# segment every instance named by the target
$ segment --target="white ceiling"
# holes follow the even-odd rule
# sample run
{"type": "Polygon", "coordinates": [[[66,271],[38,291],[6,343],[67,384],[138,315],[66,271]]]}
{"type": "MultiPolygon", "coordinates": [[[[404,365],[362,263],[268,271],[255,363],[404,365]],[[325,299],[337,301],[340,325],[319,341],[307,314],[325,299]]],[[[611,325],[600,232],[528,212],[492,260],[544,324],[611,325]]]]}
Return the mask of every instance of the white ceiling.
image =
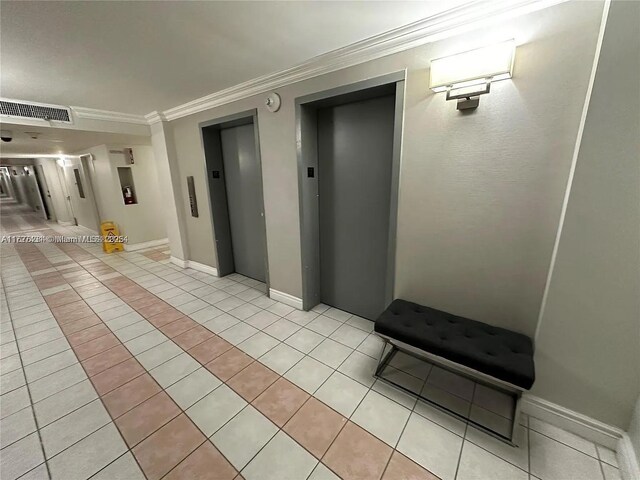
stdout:
{"type": "Polygon", "coordinates": [[[85,131],[61,128],[24,126],[2,122],[2,129],[12,131],[13,139],[10,143],[0,142],[0,157],[29,154],[35,156],[46,154],[68,154],[77,153],[94,146],[106,144],[113,145],[150,145],[150,137],[122,134],[85,131]],[[39,134],[37,139],[32,139],[28,132],[35,132],[39,134]]]}
{"type": "Polygon", "coordinates": [[[427,1],[375,1],[253,2],[231,1],[187,2],[165,1],[113,2],[82,1],[70,2],[2,2],[0,44],[2,51],[0,89],[3,97],[140,114],[163,110],[263,75],[291,67],[315,56],[463,4],[469,0],[431,0],[427,1]]]}

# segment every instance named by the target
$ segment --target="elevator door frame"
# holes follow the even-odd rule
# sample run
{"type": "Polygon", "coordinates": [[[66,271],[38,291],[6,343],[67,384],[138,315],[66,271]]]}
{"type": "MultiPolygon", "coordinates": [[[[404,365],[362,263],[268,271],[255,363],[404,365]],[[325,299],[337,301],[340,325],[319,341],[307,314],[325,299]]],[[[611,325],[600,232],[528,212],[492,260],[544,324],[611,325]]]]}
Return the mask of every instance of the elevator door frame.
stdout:
{"type": "Polygon", "coordinates": [[[385,276],[385,305],[394,299],[398,202],[405,87],[405,70],[301,97],[295,99],[296,139],[298,170],[299,204],[302,260],[302,301],[304,310],[310,310],[321,302],[319,226],[318,173],[317,109],[349,103],[395,93],[395,104],[389,229],[387,256],[387,271],[379,273],[385,276]],[[312,181],[308,176],[308,167],[313,167],[315,176],[312,181]]]}
{"type": "Polygon", "coordinates": [[[265,271],[265,280],[268,296],[270,287],[266,228],[261,154],[260,153],[257,109],[254,109],[200,123],[199,128],[201,140],[205,161],[203,166],[208,190],[207,198],[211,215],[212,234],[214,239],[214,254],[216,261],[218,276],[222,277],[234,273],[235,269],[226,188],[226,179],[222,173],[222,182],[216,182],[220,185],[214,185],[212,174],[213,170],[224,172],[224,165],[221,148],[221,140],[220,131],[223,129],[252,124],[254,131],[255,152],[260,172],[260,189],[259,196],[261,201],[260,206],[262,214],[262,227],[265,237],[264,253],[265,271]]]}

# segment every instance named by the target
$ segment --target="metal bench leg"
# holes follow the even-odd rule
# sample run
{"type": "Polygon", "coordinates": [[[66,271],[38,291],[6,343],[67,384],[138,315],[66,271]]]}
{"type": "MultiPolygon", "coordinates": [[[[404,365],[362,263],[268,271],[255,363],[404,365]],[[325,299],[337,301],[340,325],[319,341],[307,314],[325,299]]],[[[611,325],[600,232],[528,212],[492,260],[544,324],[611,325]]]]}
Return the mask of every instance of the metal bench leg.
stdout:
{"type": "Polygon", "coordinates": [[[517,393],[515,406],[514,411],[513,422],[511,434],[511,443],[515,446],[519,446],[516,440],[516,430],[519,424],[519,419],[521,412],[522,391],[517,393]]]}
{"type": "Polygon", "coordinates": [[[382,349],[379,362],[374,375],[376,377],[380,377],[383,371],[398,351],[398,349],[395,345],[391,344],[391,350],[385,355],[386,346],[390,344],[386,339],[382,349]]]}

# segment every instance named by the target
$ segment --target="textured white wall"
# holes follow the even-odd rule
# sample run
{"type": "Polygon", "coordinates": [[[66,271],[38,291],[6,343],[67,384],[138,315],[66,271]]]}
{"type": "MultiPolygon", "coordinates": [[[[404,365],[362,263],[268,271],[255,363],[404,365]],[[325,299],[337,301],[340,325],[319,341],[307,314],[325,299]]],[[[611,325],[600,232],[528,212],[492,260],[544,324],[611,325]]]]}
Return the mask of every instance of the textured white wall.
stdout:
{"type": "Polygon", "coordinates": [[[533,392],[541,397],[624,429],[628,425],[640,388],[640,209],[640,22],[640,2],[613,1],[611,5],[586,120],[555,264],[536,345],[537,380],[533,392]]]}
{"type": "Polygon", "coordinates": [[[278,89],[283,101],[281,110],[273,115],[263,108],[264,95],[256,96],[170,122],[174,137],[181,182],[189,175],[195,176],[201,217],[189,217],[187,193],[182,191],[182,211],[185,215],[191,260],[215,266],[211,218],[206,200],[207,192],[199,123],[257,107],[263,175],[271,288],[300,297],[302,289],[294,101],[297,97],[401,70],[407,70],[398,224],[396,296],[527,333],[534,333],[594,53],[603,4],[599,2],[569,2],[499,24],[278,89]],[[443,94],[434,94],[427,88],[430,59],[507,38],[516,38],[518,46],[513,80],[496,83],[475,112],[468,116],[455,111],[455,102],[446,102],[443,94]]]}

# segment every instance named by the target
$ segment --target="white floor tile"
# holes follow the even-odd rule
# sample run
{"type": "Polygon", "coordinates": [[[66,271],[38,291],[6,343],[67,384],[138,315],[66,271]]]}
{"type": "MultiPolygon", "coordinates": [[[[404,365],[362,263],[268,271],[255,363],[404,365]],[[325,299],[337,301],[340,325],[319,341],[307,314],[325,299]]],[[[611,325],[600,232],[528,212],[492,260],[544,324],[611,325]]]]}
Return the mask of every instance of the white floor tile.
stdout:
{"type": "Polygon", "coordinates": [[[351,316],[351,314],[338,309],[333,307],[332,307],[323,312],[323,315],[337,320],[341,322],[344,322],[348,320],[351,316]]]}
{"type": "Polygon", "coordinates": [[[321,335],[305,328],[302,328],[285,340],[285,343],[304,353],[308,353],[321,343],[326,338],[321,335]]]}
{"type": "Polygon", "coordinates": [[[426,380],[430,373],[432,368],[432,365],[422,360],[417,359],[402,352],[397,352],[389,363],[389,365],[422,380],[426,380]]]}
{"type": "Polygon", "coordinates": [[[169,387],[166,391],[172,398],[183,410],[187,410],[189,407],[221,385],[221,381],[205,368],[200,368],[169,387]]]}
{"type": "Polygon", "coordinates": [[[310,352],[308,355],[335,369],[339,367],[342,363],[353,351],[353,349],[346,346],[331,339],[327,338],[310,352]]]}
{"type": "Polygon", "coordinates": [[[267,308],[267,310],[281,317],[283,317],[289,314],[295,310],[295,308],[280,302],[276,302],[267,308]]]}
{"type": "Polygon", "coordinates": [[[283,375],[304,357],[304,354],[284,343],[281,343],[275,347],[260,358],[260,362],[273,370],[278,374],[283,375]]]}
{"type": "Polygon", "coordinates": [[[513,396],[481,384],[476,384],[475,390],[473,398],[473,403],[485,409],[502,416],[511,419],[513,416],[514,406],[515,402],[513,396]]]}
{"type": "Polygon", "coordinates": [[[145,480],[145,477],[133,456],[131,453],[126,453],[93,476],[90,480],[145,480]]]}
{"type": "Polygon", "coordinates": [[[15,443],[0,450],[0,477],[4,480],[14,480],[44,462],[43,454],[37,433],[32,434],[15,443]]]}
{"type": "Polygon", "coordinates": [[[279,320],[280,317],[270,312],[266,311],[260,311],[246,320],[246,324],[247,323],[260,330],[264,330],[266,328],[270,325],[279,320]]]}
{"type": "Polygon", "coordinates": [[[203,398],[187,410],[186,413],[191,419],[207,436],[211,436],[221,427],[247,405],[247,402],[225,385],[222,385],[203,398]]]}
{"type": "Polygon", "coordinates": [[[245,320],[261,311],[261,309],[249,303],[244,304],[229,311],[229,314],[241,320],[245,320]]]}
{"type": "Polygon", "coordinates": [[[38,420],[39,427],[42,428],[58,419],[98,398],[98,396],[91,382],[88,379],[61,391],[54,395],[50,396],[43,400],[34,404],[35,413],[38,420]]]}
{"type": "Polygon", "coordinates": [[[308,480],[340,480],[340,478],[325,466],[321,463],[318,464],[309,477],[308,480]]]}
{"type": "Polygon", "coordinates": [[[312,395],[320,386],[334,372],[331,368],[307,356],[305,356],[283,376],[312,395]]]}
{"type": "Polygon", "coordinates": [[[534,430],[582,452],[595,458],[598,458],[596,448],[594,443],[580,437],[564,430],[533,417],[530,417],[529,422],[530,429],[534,430]]]}
{"type": "Polygon", "coordinates": [[[490,435],[479,430],[471,425],[467,429],[465,439],[483,448],[525,471],[529,471],[529,463],[528,432],[526,428],[522,426],[518,426],[515,433],[515,441],[519,447],[515,448],[501,441],[490,435]]]}
{"type": "Polygon", "coordinates": [[[121,342],[125,343],[130,340],[138,337],[155,329],[153,325],[147,321],[140,321],[133,324],[117,330],[113,332],[118,338],[121,342]]]}
{"type": "Polygon", "coordinates": [[[489,429],[508,437],[511,435],[512,426],[512,421],[494,413],[484,409],[474,404],[471,407],[469,418],[470,419],[489,429]]]}
{"type": "Polygon", "coordinates": [[[240,322],[240,320],[226,313],[224,313],[202,324],[213,333],[219,334],[224,331],[232,327],[240,322]]]}
{"type": "Polygon", "coordinates": [[[224,312],[215,307],[211,305],[209,305],[204,308],[197,311],[188,315],[195,321],[202,324],[210,320],[223,314],[224,312]]]}
{"type": "Polygon", "coordinates": [[[87,377],[81,365],[79,364],[74,364],[40,379],[30,384],[29,387],[32,401],[37,402],[62,390],[86,379],[87,377]]]}
{"type": "Polygon", "coordinates": [[[423,387],[422,392],[422,396],[441,406],[449,409],[465,417],[469,415],[471,404],[470,402],[464,399],[439,388],[427,382],[423,387]]]}
{"type": "Polygon", "coordinates": [[[164,389],[201,367],[200,364],[187,353],[183,353],[160,365],[149,372],[164,389]]]}
{"type": "Polygon", "coordinates": [[[474,389],[475,385],[473,381],[465,377],[443,369],[434,365],[427,380],[427,384],[433,385],[452,394],[465,399],[470,402],[473,397],[474,389]]]}
{"type": "Polygon", "coordinates": [[[299,325],[304,326],[314,319],[319,315],[318,313],[313,311],[294,310],[286,316],[287,319],[299,325]]]}
{"type": "Polygon", "coordinates": [[[237,345],[242,342],[246,340],[259,331],[250,325],[244,322],[239,322],[239,323],[220,333],[219,335],[233,345],[237,345]]]}
{"type": "Polygon", "coordinates": [[[459,419],[419,399],[415,406],[414,412],[441,426],[454,433],[460,436],[464,436],[467,424],[459,419]]]}
{"type": "Polygon", "coordinates": [[[344,324],[331,334],[330,338],[331,338],[353,349],[357,348],[367,337],[368,333],[361,330],[355,327],[348,325],[344,324]]]}
{"type": "Polygon", "coordinates": [[[346,417],[349,418],[367,393],[368,389],[361,384],[338,372],[334,372],[324,384],[315,392],[315,397],[322,401],[346,417]]]}
{"type": "Polygon", "coordinates": [[[295,323],[283,318],[281,318],[264,329],[264,332],[282,341],[301,329],[301,326],[295,323]]]}
{"type": "Polygon", "coordinates": [[[105,409],[100,400],[95,400],[41,429],[40,432],[46,457],[51,458],[63,450],[94,432],[111,421],[111,419],[105,409]]]}
{"type": "Polygon", "coordinates": [[[83,479],[88,478],[125,453],[127,448],[113,422],[109,424],[65,450],[48,461],[51,474],[53,480],[83,479]]]}
{"type": "Polygon", "coordinates": [[[365,429],[392,447],[395,447],[410,415],[410,410],[374,391],[369,391],[353,414],[351,420],[365,429]]]}
{"type": "Polygon", "coordinates": [[[259,358],[280,343],[278,340],[262,332],[257,332],[256,334],[237,345],[238,348],[254,358],[259,358]]]}
{"type": "Polygon", "coordinates": [[[473,444],[465,441],[462,451],[456,480],[529,480],[528,473],[473,444]]]}
{"type": "Polygon", "coordinates": [[[216,303],[215,306],[221,310],[228,312],[244,304],[245,302],[235,297],[230,297],[216,303]]]}
{"type": "Polygon", "coordinates": [[[212,436],[211,441],[218,449],[232,464],[239,472],[278,431],[278,427],[253,407],[249,404],[238,414],[212,436]]]}
{"type": "Polygon", "coordinates": [[[329,336],[340,327],[342,323],[336,320],[323,315],[320,315],[306,325],[306,328],[320,334],[324,336],[329,336]]]}
{"type": "Polygon", "coordinates": [[[530,430],[530,449],[531,473],[543,480],[567,479],[586,480],[604,480],[598,460],[534,431],[530,430]]]}
{"type": "Polygon", "coordinates": [[[282,431],[280,431],[241,472],[243,477],[247,480],[303,480],[308,478],[318,462],[314,457],[282,431]]]}
{"type": "Polygon", "coordinates": [[[150,349],[167,341],[168,339],[161,331],[154,329],[125,343],[126,348],[134,355],[137,355],[150,349]]]}
{"type": "Polygon", "coordinates": [[[36,431],[36,426],[31,407],[27,407],[11,415],[0,420],[0,444],[3,448],[19,440],[36,431]]]}
{"type": "Polygon", "coordinates": [[[443,480],[453,480],[454,478],[462,445],[463,439],[444,428],[414,413],[410,417],[397,447],[399,451],[443,480]]]}
{"type": "Polygon", "coordinates": [[[183,353],[183,350],[170,340],[168,340],[137,355],[136,356],[137,360],[149,371],[167,361],[183,353]]]}
{"type": "MultiPolygon", "coordinates": [[[[408,408],[412,409],[415,405],[417,400],[415,393],[408,393],[379,379],[373,384],[373,389],[385,395],[408,408]]],[[[387,366],[383,372],[383,378],[393,382],[407,389],[411,392],[420,392],[423,385],[423,380],[391,367],[387,366]]]]}
{"type": "Polygon", "coordinates": [[[374,359],[358,351],[352,351],[348,358],[339,366],[338,371],[344,374],[368,387],[372,386],[376,379],[374,375],[376,369],[377,363],[374,359]]]}

